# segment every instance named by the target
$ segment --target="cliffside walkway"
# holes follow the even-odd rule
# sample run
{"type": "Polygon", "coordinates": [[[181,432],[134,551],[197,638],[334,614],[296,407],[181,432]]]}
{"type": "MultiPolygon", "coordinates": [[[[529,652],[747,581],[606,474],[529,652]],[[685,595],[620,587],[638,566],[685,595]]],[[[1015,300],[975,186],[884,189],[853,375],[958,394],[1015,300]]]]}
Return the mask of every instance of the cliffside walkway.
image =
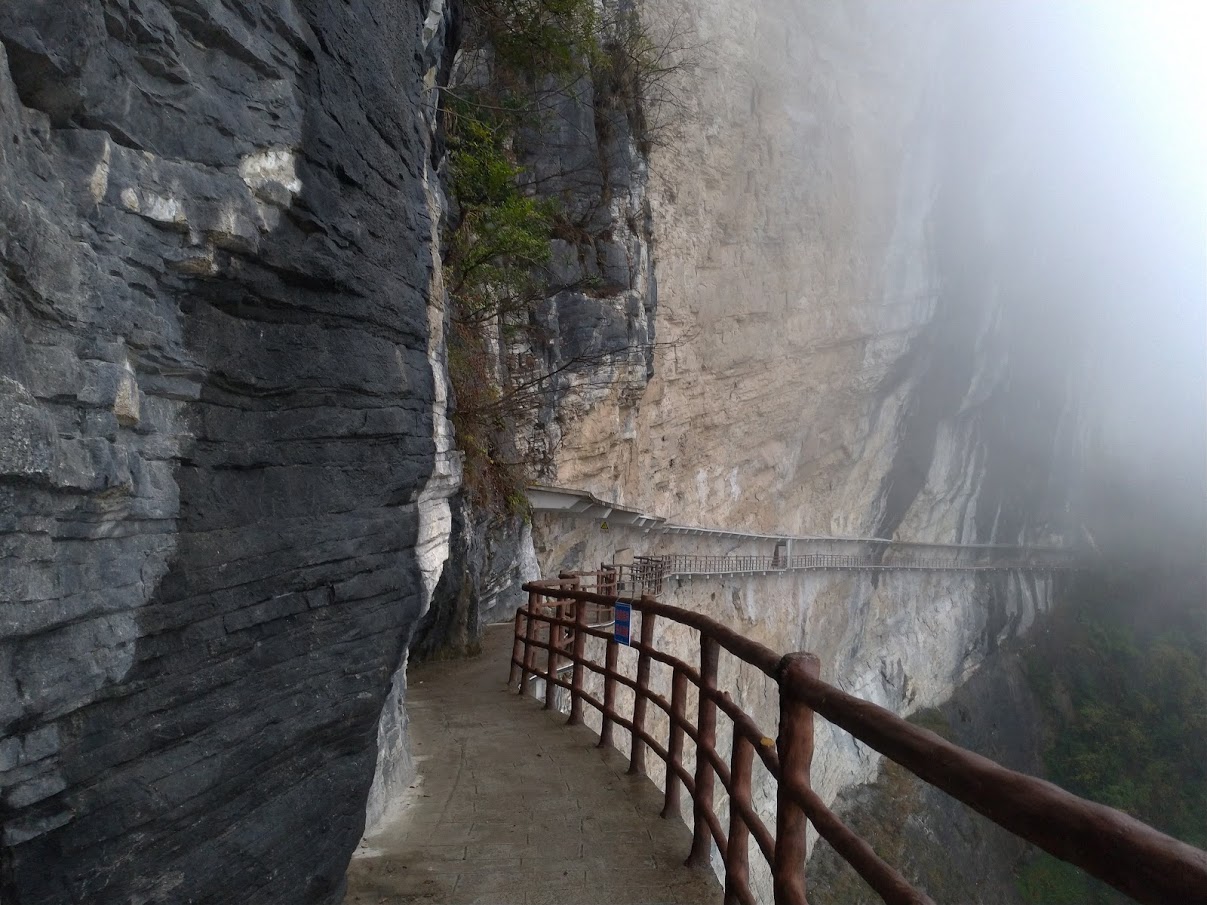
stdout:
{"type": "Polygon", "coordinates": [[[785,556],[672,554],[634,557],[631,563],[617,564],[601,563],[598,570],[561,573],[561,578],[579,577],[581,587],[602,593],[637,592],[658,596],[668,579],[691,582],[695,578],[721,578],[741,575],[765,576],[796,572],[975,572],[984,573],[1023,572],[1046,576],[1074,570],[1078,567],[1071,555],[1022,556],[990,555],[996,548],[966,548],[974,551],[974,555],[914,555],[894,550],[890,557],[883,551],[850,554],[824,553],[785,556]]]}
{"type": "MultiPolygon", "coordinates": [[[[540,689],[550,711],[567,698],[569,734],[580,736],[586,706],[601,714],[600,745],[610,745],[617,725],[627,730],[631,774],[643,774],[650,752],[665,762],[664,814],[679,815],[682,795],[690,796],[693,829],[690,846],[679,850],[689,864],[704,866],[717,854],[723,867],[726,905],[753,905],[773,899],[775,905],[806,905],[806,825],[811,826],[885,901],[897,905],[933,905],[932,901],[845,825],[813,791],[810,779],[816,714],[1015,835],[1080,868],[1140,902],[1207,905],[1207,853],[1172,838],[1115,809],[1077,797],[1052,784],[1003,767],[820,680],[819,658],[804,652],[780,654],[706,616],[644,596],[624,600],[640,623],[640,633],[620,640],[604,626],[600,608],[617,610],[618,597],[579,590],[579,577],[526,584],[529,603],[515,615],[510,682],[521,698],[540,689]],[[778,705],[777,727],[761,725],[717,684],[722,655],[770,679],[778,705]],[[657,645],[659,622],[698,633],[698,652],[683,659],[657,645]],[[752,770],[757,759],[774,783],[774,807],[754,793],[752,770]],[[635,667],[621,667],[618,649],[622,642],[638,651],[635,667]],[[666,732],[652,733],[651,707],[666,714],[666,732]]],[[[674,649],[682,649],[683,631],[675,631],[674,649]]]]}
{"type": "Polygon", "coordinates": [[[486,628],[481,656],[474,660],[418,665],[409,671],[407,704],[419,778],[380,829],[364,840],[350,864],[345,905],[397,905],[403,903],[522,905],[646,905],[650,903],[720,905],[722,891],[710,870],[682,866],[692,836],[682,822],[658,819],[663,797],[647,778],[625,774],[629,762],[611,747],[595,748],[596,737],[581,727],[565,729],[563,715],[543,711],[533,699],[509,694],[503,679],[513,634],[504,627],[486,628]]]}
{"type": "Polygon", "coordinates": [[[694,538],[744,549],[744,553],[706,554],[690,552],[667,551],[665,539],[659,545],[663,552],[636,556],[631,568],[636,588],[655,595],[666,578],[686,579],[748,575],[769,575],[793,572],[1014,572],[1046,576],[1079,568],[1077,549],[1045,545],[940,543],[851,536],[800,536],[752,533],[745,531],[672,524],[658,517],[609,503],[583,491],[536,485],[529,488],[529,501],[533,511],[560,518],[595,520],[602,526],[659,538],[694,538]]]}
{"type": "Polygon", "coordinates": [[[995,548],[953,547],[948,550],[938,549],[922,552],[895,549],[850,553],[816,553],[787,556],[732,556],[677,554],[643,558],[657,563],[665,577],[715,576],[748,573],[768,573],[794,571],[894,571],[1057,572],[1076,568],[1069,554],[1054,555],[1050,552],[1040,555],[1012,548],[995,548]]]}

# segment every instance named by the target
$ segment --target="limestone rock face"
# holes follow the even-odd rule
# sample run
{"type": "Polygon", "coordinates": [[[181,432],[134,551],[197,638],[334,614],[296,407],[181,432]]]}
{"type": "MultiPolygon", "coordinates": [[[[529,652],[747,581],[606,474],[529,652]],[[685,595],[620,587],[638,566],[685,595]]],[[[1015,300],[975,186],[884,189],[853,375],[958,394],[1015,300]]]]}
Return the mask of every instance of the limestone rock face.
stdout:
{"type": "Polygon", "coordinates": [[[556,475],[565,426],[604,401],[632,431],[637,402],[652,375],[658,295],[654,272],[653,225],[648,195],[648,151],[634,122],[637,116],[633,100],[599,75],[579,79],[573,86],[539,101],[541,129],[520,133],[517,153],[537,194],[554,199],[559,207],[558,236],[551,241],[550,296],[534,307],[526,335],[510,349],[513,373],[522,380],[536,374],[551,374],[532,422],[519,440],[528,461],[537,463],[541,480],[556,475]]]}
{"type": "Polygon", "coordinates": [[[679,522],[792,533],[871,533],[879,479],[892,457],[869,455],[868,447],[891,442],[892,425],[875,418],[883,397],[905,392],[883,383],[934,309],[936,286],[927,239],[927,218],[937,194],[936,151],[927,136],[934,105],[928,94],[943,33],[925,12],[884,5],[783,3],[650,5],[650,16],[691,21],[699,61],[682,93],[687,105],[674,140],[655,150],[650,165],[659,294],[654,378],[638,403],[634,429],[625,429],[624,412],[602,405],[577,424],[559,463],[558,481],[679,522]]]}
{"type": "MultiPolygon", "coordinates": [[[[609,399],[565,422],[554,482],[680,524],[767,534],[878,537],[937,543],[1059,543],[1071,533],[1076,463],[1084,460],[1086,323],[1080,306],[1095,299],[1098,250],[1052,225],[1080,222],[1103,186],[1077,173],[1077,146],[1064,146],[1049,124],[1075,112],[1049,97],[1020,45],[1028,40],[1001,5],[758,2],[732,3],[653,0],[649,16],[690,21],[701,59],[682,91],[688,105],[677,138],[651,155],[650,190],[658,288],[653,377],[633,410],[609,399]]],[[[778,650],[816,652],[825,680],[901,714],[939,704],[973,674],[998,645],[1025,630],[1058,590],[1050,579],[959,574],[855,576],[824,574],[702,580],[667,588],[662,600],[713,616],[778,650]]],[[[575,526],[547,523],[536,545],[546,567],[592,568],[621,542],[633,552],[767,554],[735,539],[727,549],[688,546],[691,538],[599,538],[575,526]]],[[[879,757],[837,729],[819,724],[812,782],[827,800],[875,775],[879,757]]],[[[753,671],[724,666],[721,683],[768,728],[775,726],[774,697],[753,671]]],[[[691,635],[661,627],[660,643],[694,658],[691,635]]],[[[769,782],[755,789],[756,806],[769,818],[775,811],[769,782]]],[[[1044,37],[1043,60],[1059,60],[1059,39],[1044,37]]]]}
{"type": "MultiPolygon", "coordinates": [[[[565,428],[600,404],[617,411],[629,430],[635,429],[636,403],[652,374],[657,303],[647,157],[633,97],[596,70],[566,83],[565,76],[548,77],[528,98],[530,116],[512,138],[523,190],[554,204],[557,214],[548,263],[541,278],[548,293],[505,331],[487,330],[493,368],[523,401],[516,406],[515,457],[530,465],[533,479],[552,480],[561,459],[565,428]]],[[[480,626],[512,618],[524,582],[540,578],[530,526],[519,516],[480,511],[467,499],[455,503],[452,553],[428,611],[412,639],[411,654],[419,659],[476,651],[480,626]]],[[[501,78],[488,62],[489,52],[459,54],[450,74],[452,88],[481,87],[501,78]]],[[[628,5],[608,2],[609,15],[628,5]]]]}
{"type": "Polygon", "coordinates": [[[1053,523],[1068,492],[1034,485],[1058,479],[1078,427],[1064,394],[1082,347],[1073,324],[1053,309],[1055,283],[1070,276],[1021,252],[1039,227],[1035,199],[1060,181],[1034,164],[1050,147],[1021,148],[1020,114],[1039,94],[1019,61],[1008,67],[976,28],[978,14],[936,4],[923,9],[879,0],[843,4],[655,2],[646,10],[650,19],[690,23],[697,64],[683,78],[677,133],[650,156],[650,191],[658,291],[653,378],[636,401],[608,400],[565,424],[553,481],[677,522],[767,533],[902,537],[929,541],[1037,541],[1061,528],[1053,523]],[[982,106],[1011,78],[1023,86],[989,117],[982,106]]]}
{"type": "MultiPolygon", "coordinates": [[[[1058,543],[1064,534],[1082,423],[1074,395],[1084,350],[1075,320],[1052,303],[1083,259],[1072,259],[1066,273],[1026,253],[1044,194],[1065,173],[1038,165],[1053,148],[1019,148],[1039,91],[980,9],[886,3],[683,3],[651,2],[649,17],[690,22],[699,60],[681,88],[685,106],[676,139],[653,151],[650,190],[659,287],[653,377],[632,411],[611,398],[565,420],[554,482],[681,524],[776,534],[882,537],[937,543],[1058,543]],[[983,108],[1003,82],[1020,85],[990,117],[983,108]]],[[[776,623],[777,645],[816,651],[846,686],[900,710],[939,702],[1000,641],[1025,627],[1050,598],[1049,583],[940,575],[932,579],[798,579],[783,587],[767,582],[755,611],[776,623]]],[[[633,552],[769,553],[751,550],[648,549],[633,552]]],[[[568,537],[538,539],[538,549],[565,551],[568,537]]]]}
{"type": "Polygon", "coordinates": [[[424,186],[430,146],[419,93],[436,49],[420,40],[426,11],[416,3],[148,1],[136,3],[11,3],[0,10],[0,823],[0,900],[17,905],[75,902],[338,902],[346,862],[360,835],[374,766],[379,716],[447,535],[434,483],[440,399],[431,361],[432,224],[424,186]]]}

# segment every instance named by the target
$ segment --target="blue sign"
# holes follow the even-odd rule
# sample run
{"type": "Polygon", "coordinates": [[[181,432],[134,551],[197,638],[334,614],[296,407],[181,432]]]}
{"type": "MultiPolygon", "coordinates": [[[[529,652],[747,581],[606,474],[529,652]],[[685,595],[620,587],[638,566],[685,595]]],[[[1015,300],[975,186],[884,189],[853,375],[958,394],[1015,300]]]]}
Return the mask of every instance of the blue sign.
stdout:
{"type": "Polygon", "coordinates": [[[614,640],[618,643],[630,646],[631,631],[631,605],[627,603],[615,602],[614,607],[614,640]]]}

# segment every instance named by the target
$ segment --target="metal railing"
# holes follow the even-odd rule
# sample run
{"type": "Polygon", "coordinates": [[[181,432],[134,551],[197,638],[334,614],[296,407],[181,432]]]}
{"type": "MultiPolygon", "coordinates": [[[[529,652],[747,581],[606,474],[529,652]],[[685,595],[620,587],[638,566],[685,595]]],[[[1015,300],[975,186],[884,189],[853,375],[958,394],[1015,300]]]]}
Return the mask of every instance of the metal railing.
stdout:
{"type": "Polygon", "coordinates": [[[710,575],[778,571],[786,570],[788,563],[785,558],[765,556],[698,555],[693,554],[673,554],[660,557],[663,561],[663,573],[667,576],[710,575]]]}
{"type": "Polygon", "coordinates": [[[996,557],[990,551],[969,549],[964,555],[951,555],[950,551],[935,550],[931,552],[884,550],[855,553],[816,553],[788,556],[752,556],[673,554],[644,559],[660,562],[662,576],[675,577],[816,570],[881,571],[1013,571],[1052,572],[1069,570],[1077,567],[1070,556],[1059,557],[1051,555],[996,557]]]}
{"type": "Polygon", "coordinates": [[[559,581],[563,586],[592,591],[605,595],[615,596],[623,592],[654,595],[660,594],[665,576],[663,557],[638,557],[630,564],[615,564],[601,563],[599,569],[588,571],[564,571],[559,574],[559,581]]]}
{"type": "Polygon", "coordinates": [[[684,788],[692,799],[693,840],[687,864],[706,865],[714,842],[724,863],[725,903],[754,904],[750,881],[750,839],[770,867],[775,905],[806,905],[806,820],[887,903],[933,904],[827,808],[809,784],[815,713],[1014,834],[1145,903],[1207,904],[1207,853],[1172,838],[1116,810],[1072,795],[1050,783],[1010,770],[909,723],[885,709],[845,693],[819,679],[820,660],[807,652],[781,655],[703,615],[644,598],[626,600],[641,617],[640,639],[630,645],[640,653],[634,679],[618,670],[618,645],[609,631],[591,626],[593,608],[612,606],[618,599],[576,589],[574,579],[525,584],[529,604],[517,611],[509,681],[523,694],[532,679],[544,679],[545,708],[553,709],[558,688],[570,692],[569,725],[582,723],[584,703],[601,713],[600,746],[611,745],[615,724],[631,732],[630,773],[644,774],[647,750],[666,762],[663,818],[678,814],[684,788]],[[761,670],[778,686],[780,732],[772,745],[753,719],[716,686],[721,651],[761,670]],[[689,627],[699,632],[699,660],[694,665],[656,648],[654,631],[659,618],[689,627]],[[763,822],[752,805],[751,772],[757,756],[777,783],[774,834],[763,822]],[[671,699],[650,690],[651,663],[656,661],[672,668],[671,699]],[[645,728],[649,704],[666,712],[670,723],[665,745],[645,728]],[[733,743],[727,761],[717,750],[717,711],[732,721],[733,743]],[[713,803],[718,779],[730,798],[728,827],[723,827],[713,803]],[[593,637],[607,642],[603,665],[586,656],[586,641],[593,637]],[[603,676],[603,701],[584,690],[587,670],[603,676]],[[617,686],[633,689],[633,709],[626,715],[617,709],[617,686]],[[684,766],[685,740],[695,744],[694,772],[684,766]],[[696,714],[687,714],[688,683],[698,689],[696,714]],[[570,666],[571,680],[560,678],[564,659],[570,666]]]}

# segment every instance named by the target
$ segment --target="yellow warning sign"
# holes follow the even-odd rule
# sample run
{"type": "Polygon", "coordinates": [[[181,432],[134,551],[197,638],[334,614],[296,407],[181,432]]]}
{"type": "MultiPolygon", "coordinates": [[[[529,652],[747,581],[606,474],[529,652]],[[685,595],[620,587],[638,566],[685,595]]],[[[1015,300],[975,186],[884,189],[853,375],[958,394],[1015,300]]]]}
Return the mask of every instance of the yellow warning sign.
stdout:
{"type": "Polygon", "coordinates": [[[601,522],[601,530],[610,530],[608,524],[606,520],[601,522]]]}

